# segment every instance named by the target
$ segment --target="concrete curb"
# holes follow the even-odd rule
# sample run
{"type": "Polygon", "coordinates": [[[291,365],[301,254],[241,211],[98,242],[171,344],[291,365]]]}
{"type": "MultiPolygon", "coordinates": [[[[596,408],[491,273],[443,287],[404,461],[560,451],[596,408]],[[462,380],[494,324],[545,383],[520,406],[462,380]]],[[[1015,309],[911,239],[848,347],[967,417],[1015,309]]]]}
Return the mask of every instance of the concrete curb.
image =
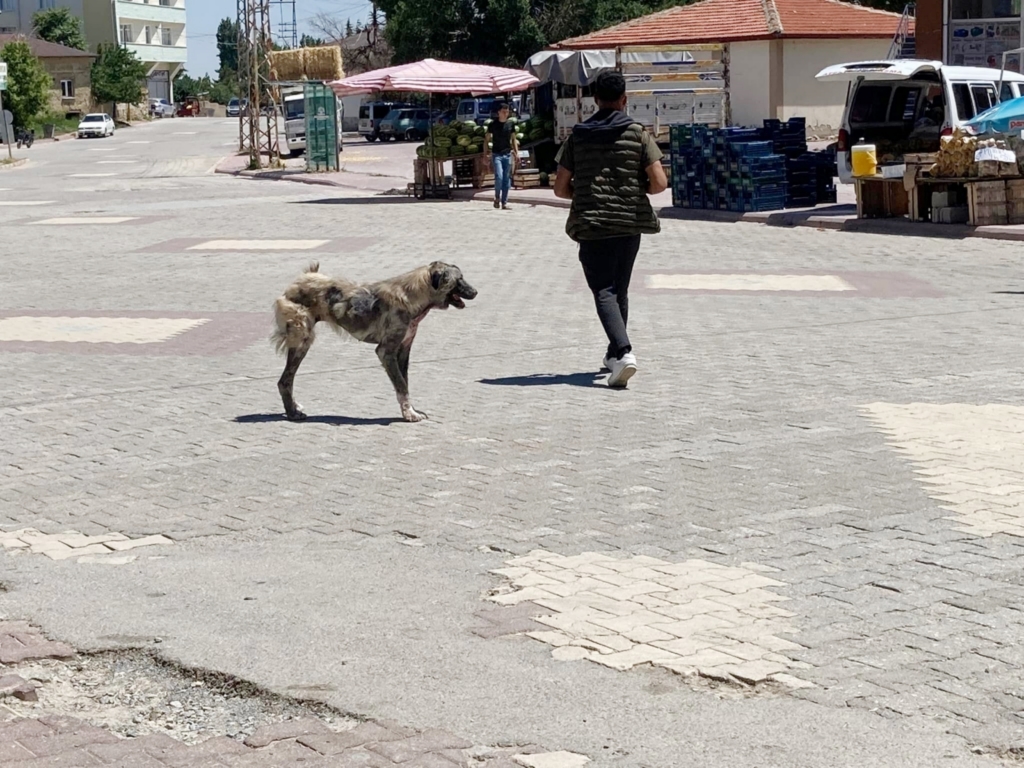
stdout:
{"type": "MultiPolygon", "coordinates": [[[[665,219],[725,223],[748,223],[779,227],[809,227],[821,230],[954,240],[973,238],[1024,242],[1024,227],[940,225],[892,219],[857,219],[855,205],[834,205],[822,208],[749,213],[696,209],[687,209],[664,206],[658,209],[658,215],[665,219]]],[[[285,170],[259,171],[225,168],[226,161],[222,161],[215,172],[261,180],[289,181],[313,185],[352,189],[381,194],[380,190],[372,190],[354,183],[344,183],[308,174],[285,170]]],[[[569,201],[551,197],[517,197],[513,192],[509,201],[515,205],[538,205],[565,209],[569,209],[569,201]]],[[[491,203],[494,194],[489,190],[455,189],[452,195],[453,200],[491,203]]]]}
{"type": "Polygon", "coordinates": [[[28,158],[19,158],[10,163],[0,162],[0,171],[7,170],[11,170],[29,165],[32,161],[28,158]]]}

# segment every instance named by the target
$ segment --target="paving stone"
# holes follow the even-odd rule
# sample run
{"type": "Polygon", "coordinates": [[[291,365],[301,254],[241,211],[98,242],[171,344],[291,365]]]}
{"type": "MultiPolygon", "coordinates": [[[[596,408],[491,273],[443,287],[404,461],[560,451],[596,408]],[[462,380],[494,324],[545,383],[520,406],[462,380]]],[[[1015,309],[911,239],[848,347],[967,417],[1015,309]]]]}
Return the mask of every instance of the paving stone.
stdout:
{"type": "Polygon", "coordinates": [[[402,729],[389,728],[373,722],[359,724],[351,730],[338,733],[324,734],[310,734],[299,737],[297,742],[324,755],[334,755],[349,749],[369,744],[394,741],[407,738],[412,735],[408,730],[402,729]]]}
{"type": "Polygon", "coordinates": [[[553,752],[528,755],[514,755],[514,761],[525,768],[580,768],[591,760],[586,756],[566,751],[553,752]]]}
{"type": "Polygon", "coordinates": [[[427,752],[435,752],[448,749],[462,749],[472,747],[472,743],[443,731],[437,730],[428,730],[404,739],[385,741],[369,744],[368,749],[396,763],[403,763],[427,752]]]}
{"type": "Polygon", "coordinates": [[[289,739],[295,739],[307,735],[333,732],[321,721],[314,718],[298,718],[274,723],[259,727],[243,741],[244,745],[254,748],[265,747],[273,742],[289,739]]]}

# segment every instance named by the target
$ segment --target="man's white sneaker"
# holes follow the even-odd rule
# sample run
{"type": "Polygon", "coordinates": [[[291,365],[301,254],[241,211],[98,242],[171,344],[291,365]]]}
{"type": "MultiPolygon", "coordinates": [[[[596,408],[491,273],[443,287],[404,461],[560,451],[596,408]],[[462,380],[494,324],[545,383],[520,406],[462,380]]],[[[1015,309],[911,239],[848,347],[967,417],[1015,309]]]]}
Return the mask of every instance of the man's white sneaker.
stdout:
{"type": "Polygon", "coordinates": [[[637,371],[636,357],[631,353],[627,353],[621,359],[615,360],[608,360],[609,366],[611,372],[607,380],[608,387],[616,388],[625,388],[629,380],[637,371]]]}
{"type": "Polygon", "coordinates": [[[606,356],[602,362],[602,371],[611,371],[612,358],[606,356]]]}

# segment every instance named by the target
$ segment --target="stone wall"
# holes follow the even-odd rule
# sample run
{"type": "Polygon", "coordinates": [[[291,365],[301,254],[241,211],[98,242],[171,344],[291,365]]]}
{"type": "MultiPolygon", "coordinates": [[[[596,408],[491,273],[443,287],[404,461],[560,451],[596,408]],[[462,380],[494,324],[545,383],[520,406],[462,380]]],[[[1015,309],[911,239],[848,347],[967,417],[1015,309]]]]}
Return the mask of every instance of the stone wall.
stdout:
{"type": "Polygon", "coordinates": [[[88,112],[92,109],[91,74],[92,59],[83,57],[71,57],[67,58],[50,58],[42,59],[43,66],[54,80],[54,87],[50,94],[50,107],[56,112],[64,113],[69,111],[88,112]],[[64,79],[73,82],[73,96],[67,99],[62,96],[61,83],[64,79]]]}

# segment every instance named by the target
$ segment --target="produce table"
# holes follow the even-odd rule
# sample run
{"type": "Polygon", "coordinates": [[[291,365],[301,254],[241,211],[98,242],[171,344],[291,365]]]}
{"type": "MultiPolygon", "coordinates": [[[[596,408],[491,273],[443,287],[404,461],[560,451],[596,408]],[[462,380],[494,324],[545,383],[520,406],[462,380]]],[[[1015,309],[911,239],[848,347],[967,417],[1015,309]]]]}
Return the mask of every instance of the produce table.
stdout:
{"type": "Polygon", "coordinates": [[[414,177],[413,192],[415,197],[419,199],[436,198],[451,199],[451,187],[444,172],[444,159],[416,158],[414,162],[414,177]]]}

